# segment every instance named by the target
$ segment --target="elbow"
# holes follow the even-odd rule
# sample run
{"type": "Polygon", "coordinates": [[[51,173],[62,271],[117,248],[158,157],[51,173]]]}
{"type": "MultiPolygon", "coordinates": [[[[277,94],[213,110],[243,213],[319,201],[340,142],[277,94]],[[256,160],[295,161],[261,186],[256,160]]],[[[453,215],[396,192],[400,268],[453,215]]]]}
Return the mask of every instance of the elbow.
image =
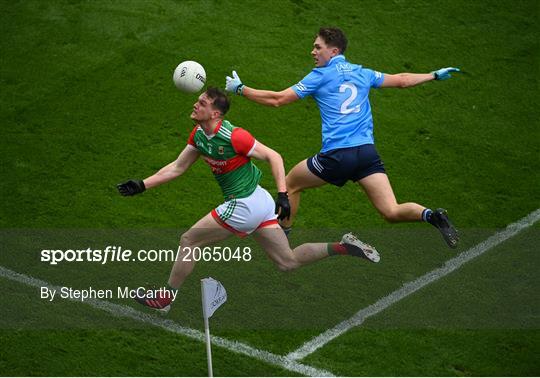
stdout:
{"type": "Polygon", "coordinates": [[[286,91],[281,91],[283,92],[276,92],[272,97],[270,101],[270,105],[274,107],[280,107],[280,106],[288,104],[290,102],[287,98],[286,91]]]}
{"type": "Polygon", "coordinates": [[[282,157],[278,152],[274,151],[275,156],[275,160],[279,162],[281,164],[283,164],[283,159],[282,157]]]}
{"type": "Polygon", "coordinates": [[[399,83],[398,88],[407,88],[411,86],[411,82],[406,78],[402,78],[400,82],[399,83]]]}
{"type": "Polygon", "coordinates": [[[284,103],[283,101],[282,101],[277,97],[271,99],[269,105],[273,107],[277,108],[285,104],[284,103]]]}
{"type": "Polygon", "coordinates": [[[268,157],[268,161],[271,163],[278,165],[283,165],[283,160],[280,154],[277,152],[273,150],[269,153],[268,157]]]}
{"type": "Polygon", "coordinates": [[[271,157],[272,161],[273,161],[278,165],[283,165],[283,157],[282,159],[281,155],[274,151],[274,152],[271,157]]]}
{"type": "Polygon", "coordinates": [[[399,80],[396,86],[399,88],[407,88],[413,85],[413,83],[412,81],[407,74],[403,74],[399,75],[399,80]]]}
{"type": "Polygon", "coordinates": [[[183,166],[178,166],[180,167],[176,167],[171,173],[172,180],[173,179],[175,179],[183,174],[187,169],[187,167],[183,166]]]}

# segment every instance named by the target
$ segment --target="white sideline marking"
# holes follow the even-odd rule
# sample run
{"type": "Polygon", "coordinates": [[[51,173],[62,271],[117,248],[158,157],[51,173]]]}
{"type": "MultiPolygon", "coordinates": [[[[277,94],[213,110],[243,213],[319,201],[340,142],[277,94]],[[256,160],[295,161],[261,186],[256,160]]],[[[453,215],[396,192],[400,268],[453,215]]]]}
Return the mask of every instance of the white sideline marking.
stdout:
{"type": "Polygon", "coordinates": [[[477,257],[527,228],[531,226],[536,222],[540,220],[540,209],[538,209],[516,222],[509,225],[503,230],[493,235],[484,241],[446,262],[443,267],[431,271],[413,281],[406,283],[399,289],[380,299],[375,303],[357,312],[355,315],[303,344],[300,348],[288,354],[286,358],[294,360],[299,360],[304,358],[334,339],[346,332],[353,327],[361,325],[366,319],[379,313],[392,305],[427,285],[447,275],[460,267],[467,262],[477,257]]]}
{"type": "MultiPolygon", "coordinates": [[[[106,301],[95,299],[91,299],[81,302],[75,299],[71,301],[83,303],[95,308],[108,312],[115,316],[130,318],[154,326],[162,328],[168,331],[186,336],[204,343],[205,339],[204,333],[198,330],[182,326],[174,321],[139,311],[129,306],[121,305],[106,301]]],[[[267,351],[261,350],[240,342],[234,341],[219,337],[212,336],[212,344],[240,354],[243,354],[282,368],[308,376],[318,377],[323,376],[334,376],[332,373],[309,366],[290,359],[284,356],[274,354],[267,351]]],[[[16,272],[0,266],[0,276],[29,286],[38,287],[48,287],[52,289],[60,290],[60,287],[30,276],[16,272]]]]}

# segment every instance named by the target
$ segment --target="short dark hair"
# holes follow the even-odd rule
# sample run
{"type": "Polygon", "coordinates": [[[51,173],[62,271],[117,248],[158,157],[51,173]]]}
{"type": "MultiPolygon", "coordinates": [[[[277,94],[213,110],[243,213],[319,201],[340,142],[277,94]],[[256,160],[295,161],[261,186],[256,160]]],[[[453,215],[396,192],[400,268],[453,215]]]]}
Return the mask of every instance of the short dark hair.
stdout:
{"type": "Polygon", "coordinates": [[[208,97],[213,100],[212,104],[215,109],[219,110],[222,116],[226,114],[230,107],[230,102],[228,97],[225,92],[215,87],[209,87],[205,92],[208,97]]]}
{"type": "Polygon", "coordinates": [[[333,27],[321,27],[318,32],[317,36],[321,37],[328,46],[334,47],[338,48],[342,55],[346,50],[348,41],[345,35],[341,29],[333,27]]]}

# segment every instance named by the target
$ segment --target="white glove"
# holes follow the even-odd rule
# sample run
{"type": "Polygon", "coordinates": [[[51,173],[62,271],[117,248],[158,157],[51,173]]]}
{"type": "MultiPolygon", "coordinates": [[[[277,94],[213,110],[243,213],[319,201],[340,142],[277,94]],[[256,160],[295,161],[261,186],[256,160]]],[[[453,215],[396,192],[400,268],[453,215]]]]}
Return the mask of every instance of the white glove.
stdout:
{"type": "Polygon", "coordinates": [[[244,85],[236,72],[237,71],[232,71],[233,78],[229,77],[231,76],[226,76],[226,85],[225,87],[226,91],[234,93],[238,95],[242,95],[244,85]]]}

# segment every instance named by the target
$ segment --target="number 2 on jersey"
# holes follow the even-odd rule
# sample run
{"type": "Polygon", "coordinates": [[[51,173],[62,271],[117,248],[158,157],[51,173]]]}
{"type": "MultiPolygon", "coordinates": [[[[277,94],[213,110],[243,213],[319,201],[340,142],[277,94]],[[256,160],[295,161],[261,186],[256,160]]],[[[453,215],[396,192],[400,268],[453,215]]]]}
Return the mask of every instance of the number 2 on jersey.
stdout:
{"type": "Polygon", "coordinates": [[[352,108],[347,107],[354,101],[357,96],[357,89],[355,85],[351,83],[345,83],[340,86],[339,91],[340,93],[344,93],[347,89],[351,91],[351,95],[342,103],[340,110],[341,114],[345,114],[356,113],[360,111],[360,105],[357,105],[352,108]]]}

